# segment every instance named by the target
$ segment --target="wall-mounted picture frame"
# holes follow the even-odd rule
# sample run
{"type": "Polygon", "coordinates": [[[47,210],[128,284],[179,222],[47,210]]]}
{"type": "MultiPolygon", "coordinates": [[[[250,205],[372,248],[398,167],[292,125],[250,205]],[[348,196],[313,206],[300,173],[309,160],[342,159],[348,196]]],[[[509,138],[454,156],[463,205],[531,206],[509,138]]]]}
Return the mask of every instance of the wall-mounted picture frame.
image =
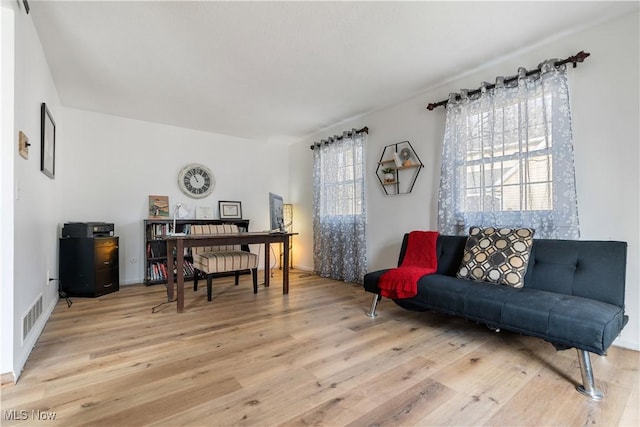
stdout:
{"type": "Polygon", "coordinates": [[[241,202],[237,201],[219,201],[218,203],[219,209],[220,219],[242,219],[242,213],[241,202]]]}
{"type": "Polygon", "coordinates": [[[41,103],[41,165],[40,170],[47,176],[52,179],[55,179],[55,155],[56,133],[56,124],[50,112],[45,103],[41,103]]]}

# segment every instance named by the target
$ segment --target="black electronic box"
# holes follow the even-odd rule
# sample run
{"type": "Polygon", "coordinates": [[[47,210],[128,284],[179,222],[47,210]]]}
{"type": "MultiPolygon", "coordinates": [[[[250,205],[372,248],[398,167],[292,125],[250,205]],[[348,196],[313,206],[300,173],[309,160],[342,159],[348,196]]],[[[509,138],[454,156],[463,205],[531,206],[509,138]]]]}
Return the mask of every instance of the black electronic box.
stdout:
{"type": "Polygon", "coordinates": [[[106,237],[114,236],[114,223],[98,222],[71,222],[69,223],[65,223],[62,230],[62,238],[83,238],[106,237]]]}

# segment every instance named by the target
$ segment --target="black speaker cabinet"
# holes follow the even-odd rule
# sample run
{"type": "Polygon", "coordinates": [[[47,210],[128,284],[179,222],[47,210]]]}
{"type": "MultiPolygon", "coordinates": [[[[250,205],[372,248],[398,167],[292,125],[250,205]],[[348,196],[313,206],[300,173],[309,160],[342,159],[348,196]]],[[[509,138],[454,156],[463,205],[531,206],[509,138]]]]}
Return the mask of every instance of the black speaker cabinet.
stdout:
{"type": "Polygon", "coordinates": [[[119,237],[95,237],[91,238],[60,238],[60,257],[59,270],[60,290],[65,292],[68,296],[85,297],[96,297],[119,290],[118,241],[119,237]]]}

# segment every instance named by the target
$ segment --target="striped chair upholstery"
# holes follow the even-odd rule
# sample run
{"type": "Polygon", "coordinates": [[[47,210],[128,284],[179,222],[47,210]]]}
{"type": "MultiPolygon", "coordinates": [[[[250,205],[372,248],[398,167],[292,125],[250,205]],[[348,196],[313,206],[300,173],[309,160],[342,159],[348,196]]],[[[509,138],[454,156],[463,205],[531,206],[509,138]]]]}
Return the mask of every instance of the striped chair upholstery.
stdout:
{"type": "MultiPolygon", "coordinates": [[[[257,293],[257,276],[258,258],[256,254],[242,250],[240,245],[223,245],[219,246],[192,247],[193,264],[194,268],[204,273],[207,279],[207,297],[210,302],[212,298],[212,276],[217,273],[235,272],[235,285],[239,285],[239,276],[241,271],[246,270],[252,270],[253,286],[254,293],[257,293]]],[[[195,225],[191,225],[191,234],[223,234],[238,233],[238,227],[234,224],[215,224],[195,225]]],[[[194,275],[194,291],[197,291],[198,274],[194,275]]]]}

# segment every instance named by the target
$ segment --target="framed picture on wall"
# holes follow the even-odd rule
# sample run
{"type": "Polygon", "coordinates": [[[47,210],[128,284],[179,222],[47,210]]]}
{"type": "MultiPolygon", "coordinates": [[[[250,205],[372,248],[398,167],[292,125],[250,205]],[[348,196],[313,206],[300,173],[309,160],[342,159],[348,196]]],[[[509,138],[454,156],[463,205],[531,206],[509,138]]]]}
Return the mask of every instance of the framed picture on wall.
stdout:
{"type": "Polygon", "coordinates": [[[218,201],[219,209],[220,219],[242,219],[242,213],[241,202],[237,201],[218,201]]]}
{"type": "Polygon", "coordinates": [[[53,180],[55,177],[55,161],[56,125],[52,116],[45,103],[41,103],[41,171],[47,176],[53,180]]]}

